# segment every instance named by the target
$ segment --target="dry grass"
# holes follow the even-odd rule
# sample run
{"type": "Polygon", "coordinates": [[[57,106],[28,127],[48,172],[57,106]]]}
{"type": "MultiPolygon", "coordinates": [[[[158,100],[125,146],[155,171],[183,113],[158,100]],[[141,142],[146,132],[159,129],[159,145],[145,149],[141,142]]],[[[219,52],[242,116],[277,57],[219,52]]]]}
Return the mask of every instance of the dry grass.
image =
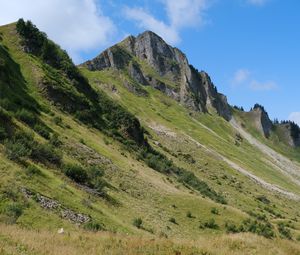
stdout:
{"type": "Polygon", "coordinates": [[[223,255],[232,254],[236,255],[240,254],[283,255],[300,255],[300,244],[296,242],[276,239],[277,240],[270,240],[250,234],[245,234],[227,235],[211,237],[203,237],[195,241],[160,239],[151,239],[144,237],[126,236],[110,233],[90,233],[81,231],[70,233],[61,234],[45,231],[34,231],[22,229],[16,226],[0,225],[0,255],[8,254],[12,255],[17,254],[38,254],[45,255],[51,254],[58,255],[62,254],[65,255],[106,254],[110,255],[125,254],[135,255],[140,254],[164,254],[168,255],[199,254],[214,254],[223,255]]]}

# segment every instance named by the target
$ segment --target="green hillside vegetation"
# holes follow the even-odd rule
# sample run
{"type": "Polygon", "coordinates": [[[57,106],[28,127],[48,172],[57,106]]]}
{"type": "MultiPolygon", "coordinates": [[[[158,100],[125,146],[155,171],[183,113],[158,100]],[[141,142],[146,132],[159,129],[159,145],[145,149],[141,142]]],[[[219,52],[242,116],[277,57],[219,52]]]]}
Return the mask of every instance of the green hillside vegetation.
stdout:
{"type": "MultiPolygon", "coordinates": [[[[20,20],[16,23],[0,27],[0,234],[0,254],[92,254],[97,243],[96,252],[107,252],[109,248],[112,255],[125,251],[129,254],[217,254],[222,243],[225,247],[222,254],[237,254],[241,248],[245,254],[269,254],[260,251],[264,249],[273,254],[299,254],[300,218],[298,201],[279,192],[272,191],[235,169],[228,162],[232,162],[268,183],[294,195],[300,196],[299,185],[269,163],[271,158],[240,137],[231,124],[216,114],[204,114],[190,111],[158,90],[138,83],[129,78],[126,67],[120,71],[113,69],[92,72],[82,67],[76,67],[66,52],[50,40],[29,21],[20,20]],[[125,81],[137,88],[135,94],[124,85],[125,81]],[[49,244],[50,240],[57,244],[56,253],[49,244]],[[65,235],[56,234],[59,228],[64,228],[65,235]]],[[[299,148],[291,148],[272,137],[267,141],[248,126],[247,131],[262,142],[296,162],[299,158],[299,148]]],[[[162,78],[146,63],[135,58],[136,63],[146,72],[160,79],[170,86],[175,86],[166,77],[162,78]]],[[[247,124],[240,111],[235,110],[233,116],[247,124]]]]}

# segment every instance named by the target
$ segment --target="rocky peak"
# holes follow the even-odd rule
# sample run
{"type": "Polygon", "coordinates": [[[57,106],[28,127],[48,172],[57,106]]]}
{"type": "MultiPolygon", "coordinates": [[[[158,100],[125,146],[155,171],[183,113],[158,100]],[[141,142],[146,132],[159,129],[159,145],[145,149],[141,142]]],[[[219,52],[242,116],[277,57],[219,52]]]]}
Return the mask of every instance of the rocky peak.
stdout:
{"type": "Polygon", "coordinates": [[[227,120],[231,119],[231,112],[225,96],[218,93],[216,88],[208,75],[204,72],[200,72],[190,65],[185,55],[180,50],[169,45],[158,35],[150,31],[147,31],[135,37],[131,35],[118,44],[106,50],[94,59],[83,64],[90,70],[102,70],[106,68],[114,68],[118,70],[126,69],[131,78],[142,85],[149,85],[160,90],[166,94],[192,110],[204,112],[215,111],[227,120]],[[143,68],[145,63],[158,74],[155,76],[143,68]],[[171,87],[169,83],[174,84],[171,87]]]}
{"type": "Polygon", "coordinates": [[[300,129],[298,125],[293,122],[289,121],[284,121],[277,125],[277,128],[279,128],[284,139],[290,146],[295,147],[299,147],[300,145],[300,129]]]}
{"type": "Polygon", "coordinates": [[[254,109],[251,109],[250,113],[252,116],[253,123],[258,130],[266,137],[269,137],[270,135],[271,130],[273,126],[273,124],[268,115],[268,114],[264,108],[264,107],[258,104],[255,104],[253,108],[254,109]]]}

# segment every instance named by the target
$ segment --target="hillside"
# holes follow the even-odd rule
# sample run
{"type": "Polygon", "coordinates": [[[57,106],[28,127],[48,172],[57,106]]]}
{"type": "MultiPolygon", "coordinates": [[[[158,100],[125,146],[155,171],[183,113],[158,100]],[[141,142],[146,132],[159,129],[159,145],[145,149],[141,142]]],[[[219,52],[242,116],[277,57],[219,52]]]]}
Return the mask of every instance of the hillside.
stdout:
{"type": "Polygon", "coordinates": [[[30,23],[21,20],[17,23],[0,27],[0,177],[0,251],[6,254],[91,254],[99,238],[99,252],[107,252],[107,246],[113,247],[110,254],[120,254],[120,249],[133,254],[220,254],[217,243],[225,245],[224,254],[235,254],[242,249],[245,254],[272,254],[300,254],[300,222],[299,206],[300,196],[300,167],[299,130],[290,123],[274,123],[269,120],[265,109],[256,106],[251,112],[245,112],[230,106],[225,96],[219,93],[208,74],[191,66],[181,51],[166,44],[163,39],[148,31],[136,37],[131,36],[120,43],[106,50],[94,59],[76,67],[65,52],[30,23]],[[36,231],[42,231],[45,240],[54,240],[58,247],[69,247],[55,252],[48,245],[46,252],[40,247],[36,231]],[[60,235],[56,232],[62,228],[68,235],[60,235]],[[87,240],[86,244],[81,243],[82,239],[87,240]]]}

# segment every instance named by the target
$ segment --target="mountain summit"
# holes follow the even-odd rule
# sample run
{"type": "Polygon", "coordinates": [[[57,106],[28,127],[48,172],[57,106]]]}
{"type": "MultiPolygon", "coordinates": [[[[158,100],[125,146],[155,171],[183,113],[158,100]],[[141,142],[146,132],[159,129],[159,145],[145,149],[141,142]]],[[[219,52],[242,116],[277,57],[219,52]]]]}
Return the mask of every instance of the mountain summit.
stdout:
{"type": "Polygon", "coordinates": [[[86,62],[82,65],[93,71],[111,68],[127,71],[131,79],[145,86],[151,86],[161,91],[190,109],[202,112],[208,112],[215,111],[227,120],[231,120],[231,112],[225,96],[217,92],[217,89],[211,80],[208,74],[202,71],[200,72],[189,63],[187,57],[180,50],[169,45],[158,35],[150,31],[146,31],[136,37],[132,36],[128,37],[121,42],[107,49],[94,59],[86,62]]]}

